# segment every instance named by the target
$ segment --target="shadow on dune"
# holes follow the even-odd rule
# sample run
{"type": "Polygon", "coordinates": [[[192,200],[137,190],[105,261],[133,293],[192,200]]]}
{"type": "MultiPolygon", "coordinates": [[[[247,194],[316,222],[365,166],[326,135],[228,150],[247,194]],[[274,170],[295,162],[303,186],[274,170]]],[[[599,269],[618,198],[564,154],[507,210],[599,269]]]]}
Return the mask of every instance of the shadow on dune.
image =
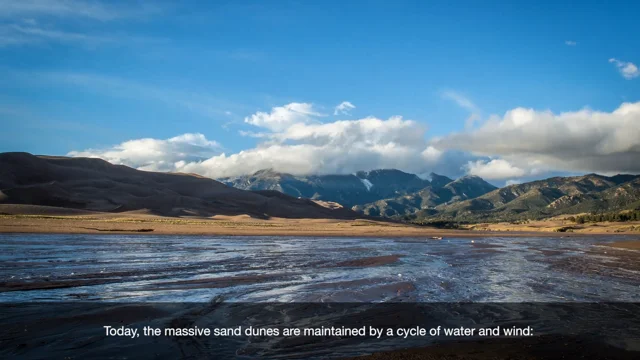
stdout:
{"type": "Polygon", "coordinates": [[[104,212],[124,212],[144,210],[153,215],[170,216],[192,216],[207,217],[215,215],[244,215],[264,219],[272,217],[295,218],[324,218],[351,219],[363,217],[348,209],[324,207],[308,199],[299,199],[273,191],[248,191],[236,189],[211,179],[192,174],[151,172],[138,170],[121,165],[113,165],[101,159],[37,156],[26,153],[1,153],[0,158],[0,203],[36,205],[104,212]]]}

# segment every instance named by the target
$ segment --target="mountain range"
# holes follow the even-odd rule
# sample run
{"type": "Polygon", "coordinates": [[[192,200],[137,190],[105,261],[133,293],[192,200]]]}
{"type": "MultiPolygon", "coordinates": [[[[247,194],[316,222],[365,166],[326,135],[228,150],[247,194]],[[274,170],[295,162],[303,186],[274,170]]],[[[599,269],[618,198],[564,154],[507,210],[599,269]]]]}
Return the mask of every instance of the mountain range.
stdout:
{"type": "Polygon", "coordinates": [[[538,219],[557,215],[599,211],[614,211],[634,209],[640,206],[640,175],[618,175],[609,177],[597,174],[569,177],[557,177],[498,188],[476,176],[468,175],[455,180],[432,172],[426,179],[394,169],[383,169],[346,175],[325,175],[299,176],[267,170],[258,171],[254,174],[240,177],[219,179],[224,184],[246,190],[276,190],[292,196],[335,202],[362,214],[408,220],[432,219],[454,221],[506,221],[522,219],[538,219]]]}
{"type": "Polygon", "coordinates": [[[431,172],[426,179],[413,174],[394,169],[381,169],[365,172],[363,171],[347,175],[323,175],[299,176],[267,170],[259,171],[251,175],[232,178],[218,179],[227,185],[246,190],[276,190],[292,196],[335,202],[363,214],[378,217],[395,217],[414,214],[422,210],[434,210],[437,205],[451,204],[483,195],[498,188],[476,176],[465,176],[455,180],[431,172]]]}
{"type": "Polygon", "coordinates": [[[640,175],[618,175],[610,177],[594,174],[588,174],[583,176],[567,177],[557,177],[520,184],[512,185],[497,189],[475,198],[453,203],[437,206],[435,213],[426,214],[418,212],[415,217],[424,217],[433,216],[443,219],[452,219],[471,222],[484,221],[504,221],[545,218],[565,214],[575,214],[589,212],[605,212],[640,209],[640,175]]]}
{"type": "Polygon", "coordinates": [[[628,210],[640,208],[640,175],[626,175],[606,176],[594,174],[570,177],[556,177],[498,188],[478,177],[469,175],[456,179],[432,173],[424,177],[394,169],[381,169],[345,175],[319,175],[297,176],[268,169],[244,176],[214,180],[193,174],[148,172],[109,163],[101,159],[37,156],[26,153],[0,153],[0,204],[21,204],[49,206],[107,212],[145,211],[162,216],[188,216],[237,215],[245,214],[256,217],[329,218],[385,217],[400,220],[469,222],[538,219],[557,215],[628,210]]]}
{"type": "Polygon", "coordinates": [[[415,175],[392,169],[375,170],[366,172],[363,171],[347,175],[322,175],[296,176],[267,169],[259,171],[250,175],[231,178],[222,178],[218,180],[230,186],[245,190],[275,190],[296,197],[337,202],[346,207],[350,207],[400,195],[418,191],[430,185],[430,182],[415,175]]]}

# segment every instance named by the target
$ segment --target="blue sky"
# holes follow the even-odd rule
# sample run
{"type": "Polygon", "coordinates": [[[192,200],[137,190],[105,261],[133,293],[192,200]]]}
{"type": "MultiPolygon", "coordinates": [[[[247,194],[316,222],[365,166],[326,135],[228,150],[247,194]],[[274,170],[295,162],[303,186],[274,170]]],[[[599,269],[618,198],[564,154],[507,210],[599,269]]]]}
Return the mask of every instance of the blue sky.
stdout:
{"type": "Polygon", "coordinates": [[[640,41],[637,35],[638,2],[600,2],[594,5],[552,1],[479,3],[474,1],[350,1],[225,1],[195,2],[42,0],[0,1],[0,114],[3,130],[0,136],[0,151],[26,151],[38,154],[94,156],[148,170],[197,172],[212,177],[236,175],[267,166],[295,173],[322,172],[347,172],[374,167],[397,167],[420,174],[434,171],[450,175],[477,174],[498,183],[522,181],[554,174],[640,172],[637,160],[640,135],[640,41]],[[345,101],[353,106],[340,113],[334,108],[345,101]]]}

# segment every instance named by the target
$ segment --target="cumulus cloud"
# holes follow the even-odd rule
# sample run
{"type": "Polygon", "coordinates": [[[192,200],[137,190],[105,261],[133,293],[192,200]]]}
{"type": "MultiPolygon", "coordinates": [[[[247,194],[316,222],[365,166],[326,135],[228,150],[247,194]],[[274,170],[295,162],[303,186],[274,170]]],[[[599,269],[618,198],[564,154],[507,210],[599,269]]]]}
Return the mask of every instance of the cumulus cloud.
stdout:
{"type": "MultiPolygon", "coordinates": [[[[395,168],[416,173],[421,173],[432,170],[444,154],[428,144],[425,138],[426,128],[417,122],[397,116],[386,119],[371,117],[355,120],[343,120],[323,123],[319,121],[322,115],[309,103],[292,103],[279,107],[275,107],[269,112],[259,112],[246,118],[245,122],[256,127],[259,132],[244,132],[249,136],[260,138],[263,142],[252,148],[231,154],[215,153],[220,148],[219,144],[208,140],[199,134],[188,134],[167,140],[145,139],[129,141],[105,150],[90,150],[69,153],[73,156],[88,156],[99,157],[115,163],[152,170],[166,170],[196,173],[214,178],[249,174],[265,168],[272,168],[278,171],[296,174],[325,173],[352,173],[357,171],[381,168],[395,168]],[[216,154],[206,156],[207,152],[216,154]]],[[[458,170],[462,163],[457,162],[458,170]]]]}
{"type": "Polygon", "coordinates": [[[164,140],[148,138],[130,140],[106,149],[89,149],[82,151],[71,151],[67,156],[101,158],[115,164],[126,165],[143,170],[156,171],[175,171],[188,163],[208,158],[215,154],[220,153],[221,147],[219,143],[207,139],[203,134],[195,133],[188,133],[164,140]]]}
{"type": "Polygon", "coordinates": [[[319,124],[313,124],[297,123],[282,131],[271,136],[281,142],[289,140],[321,146],[328,145],[348,147],[352,144],[356,145],[361,143],[370,146],[376,146],[380,144],[391,144],[400,146],[421,147],[426,147],[424,137],[425,129],[414,121],[404,119],[400,116],[395,116],[386,120],[370,117],[357,120],[343,120],[319,124]]]}
{"type": "Polygon", "coordinates": [[[575,41],[567,40],[566,42],[565,40],[565,45],[570,46],[576,46],[577,44],[577,42],[575,41]]]}
{"type": "Polygon", "coordinates": [[[640,71],[634,63],[630,62],[621,61],[614,58],[609,58],[609,62],[614,64],[620,73],[625,79],[630,80],[639,76],[640,76],[640,71]]]}
{"type": "MultiPolygon", "coordinates": [[[[493,160],[489,162],[481,162],[479,167],[468,167],[474,171],[482,170],[491,165],[505,171],[504,179],[514,177],[523,170],[522,175],[536,175],[553,170],[562,171],[612,173],[640,173],[640,102],[635,103],[624,103],[612,112],[593,111],[588,109],[578,111],[555,114],[550,111],[537,111],[532,109],[518,108],[509,111],[502,117],[493,116],[482,126],[476,130],[453,134],[434,140],[431,145],[441,150],[453,149],[466,151],[478,156],[490,156],[502,159],[510,165],[493,160]]],[[[498,176],[487,173],[486,177],[499,178],[498,176]]]]}
{"type": "Polygon", "coordinates": [[[306,103],[291,103],[283,106],[272,108],[271,112],[258,112],[244,119],[246,123],[273,131],[279,131],[284,130],[295,124],[303,124],[312,121],[314,117],[319,117],[324,115],[315,111],[312,104],[306,103]]]}
{"type": "Polygon", "coordinates": [[[573,173],[597,172],[603,174],[628,173],[640,173],[640,106],[639,102],[623,104],[612,112],[595,111],[587,109],[556,114],[550,111],[516,108],[506,112],[503,116],[492,116],[478,128],[427,140],[425,125],[398,115],[385,119],[375,117],[325,122],[321,114],[309,103],[293,103],[273,108],[268,112],[258,112],[245,118],[245,122],[253,126],[255,131],[245,131],[244,135],[256,138],[258,142],[256,146],[233,153],[223,153],[221,145],[199,134],[187,134],[164,140],[154,139],[131,140],[107,149],[94,149],[72,152],[68,155],[99,157],[114,163],[150,170],[191,172],[214,178],[243,175],[267,168],[299,175],[339,173],[346,174],[361,170],[384,168],[394,168],[418,174],[434,172],[452,176],[468,173],[490,180],[518,181],[537,178],[556,172],[573,173]]]}
{"type": "Polygon", "coordinates": [[[427,144],[425,137],[426,129],[417,122],[397,116],[385,120],[373,117],[354,120],[343,120],[325,123],[318,122],[316,118],[320,114],[308,104],[294,104],[273,108],[270,113],[260,112],[246,119],[248,123],[264,128],[273,132],[245,134],[270,140],[253,148],[229,155],[223,154],[201,161],[185,164],[179,171],[193,172],[212,177],[222,177],[248,174],[266,168],[294,174],[326,173],[351,173],[361,170],[381,168],[396,168],[407,171],[420,172],[432,166],[439,160],[441,152],[427,144]]]}
{"type": "Polygon", "coordinates": [[[524,170],[514,166],[504,159],[494,159],[489,161],[483,160],[469,161],[466,167],[469,174],[479,176],[485,179],[492,180],[502,179],[516,177],[520,177],[526,174],[524,170]]]}
{"type": "Polygon", "coordinates": [[[334,108],[334,115],[350,115],[351,110],[356,108],[357,107],[350,102],[348,101],[344,101],[338,105],[334,108]]]}

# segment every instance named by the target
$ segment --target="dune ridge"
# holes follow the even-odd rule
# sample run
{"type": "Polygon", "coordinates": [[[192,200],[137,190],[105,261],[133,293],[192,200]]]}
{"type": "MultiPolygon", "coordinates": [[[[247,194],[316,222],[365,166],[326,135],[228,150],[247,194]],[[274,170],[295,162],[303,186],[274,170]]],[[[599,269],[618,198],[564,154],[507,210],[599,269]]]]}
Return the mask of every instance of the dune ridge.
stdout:
{"type": "Polygon", "coordinates": [[[37,156],[26,153],[1,153],[0,158],[0,204],[38,205],[42,208],[22,208],[28,212],[53,215],[57,211],[67,215],[78,215],[77,211],[88,211],[105,213],[142,212],[148,215],[175,217],[187,216],[208,217],[219,215],[237,216],[242,215],[265,219],[271,217],[353,219],[363,216],[344,208],[323,206],[311,200],[292,197],[275,191],[248,191],[233,188],[212,179],[190,174],[141,171],[121,165],[114,165],[101,159],[89,158],[75,158],[52,156],[37,156]]]}

